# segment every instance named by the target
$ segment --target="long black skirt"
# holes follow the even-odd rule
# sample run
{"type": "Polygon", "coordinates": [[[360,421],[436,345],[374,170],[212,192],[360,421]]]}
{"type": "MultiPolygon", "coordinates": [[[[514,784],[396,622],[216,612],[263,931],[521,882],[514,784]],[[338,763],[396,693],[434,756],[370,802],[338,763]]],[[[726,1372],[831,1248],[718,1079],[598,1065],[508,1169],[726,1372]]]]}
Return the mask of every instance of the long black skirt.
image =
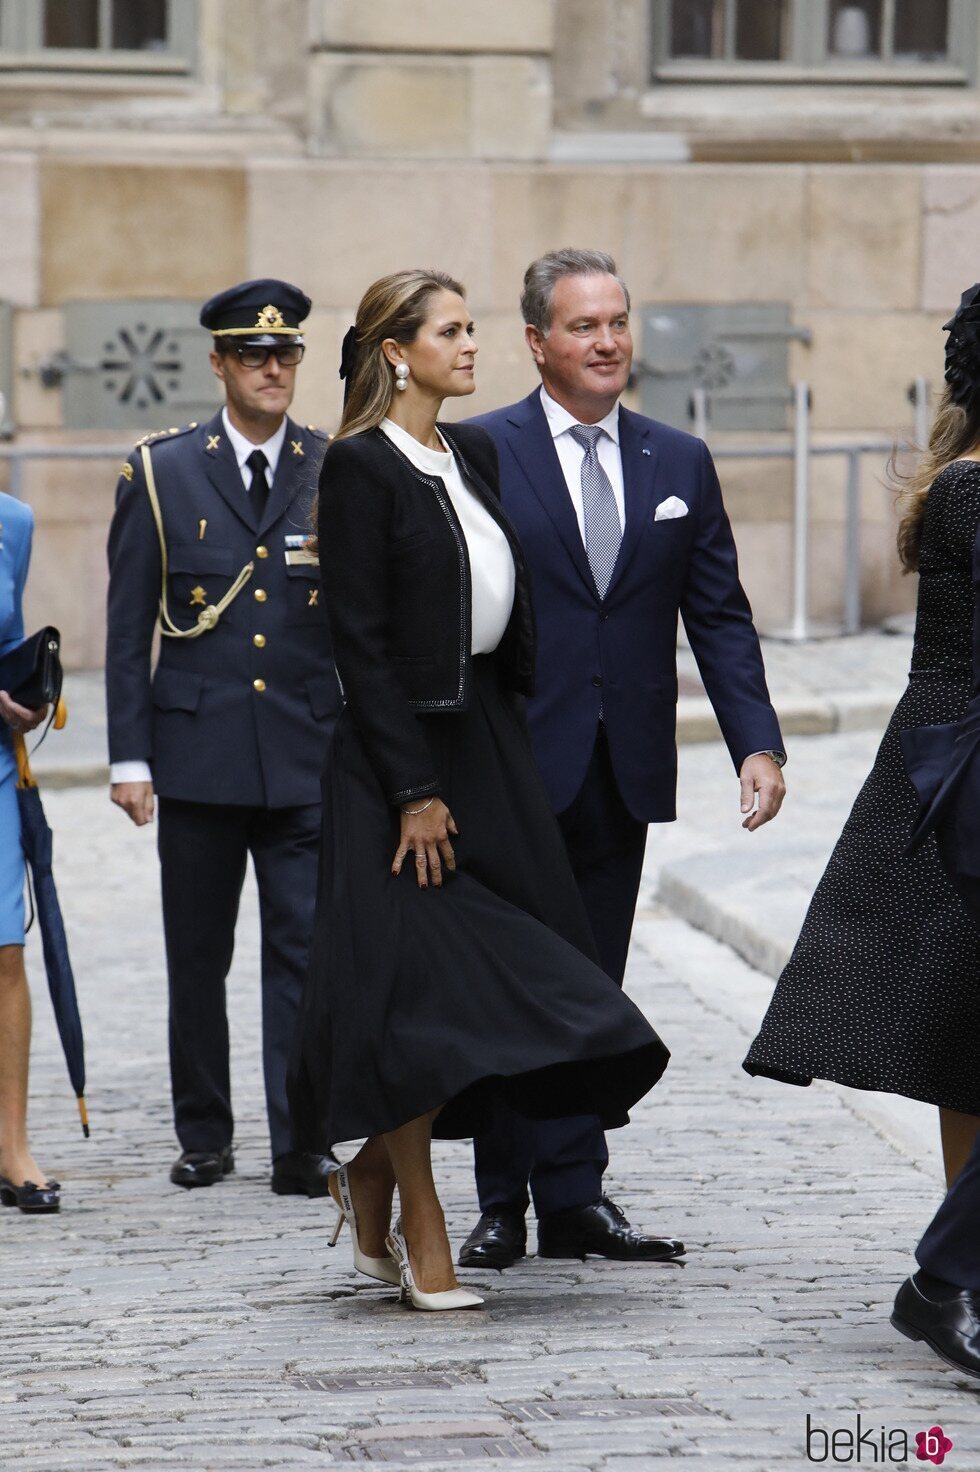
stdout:
{"type": "Polygon", "coordinates": [[[411,855],[398,879],[390,871],[399,836],[399,813],[388,803],[348,712],[338,720],[323,781],[323,825],[317,912],[309,972],[301,1009],[289,1089],[295,1140],[352,1140],[388,1131],[440,1106],[433,1133],[444,1138],[468,1136],[489,1124],[495,1095],[533,1118],[595,1113],[606,1129],[628,1123],[628,1111],[660,1078],[670,1054],[640,1012],[599,967],[588,923],[557,826],[533,762],[523,718],[499,685],[493,656],[474,658],[471,702],[467,711],[418,717],[431,746],[444,798],[460,831],[453,841],[457,867],[440,888],[419,889],[411,855]]]}

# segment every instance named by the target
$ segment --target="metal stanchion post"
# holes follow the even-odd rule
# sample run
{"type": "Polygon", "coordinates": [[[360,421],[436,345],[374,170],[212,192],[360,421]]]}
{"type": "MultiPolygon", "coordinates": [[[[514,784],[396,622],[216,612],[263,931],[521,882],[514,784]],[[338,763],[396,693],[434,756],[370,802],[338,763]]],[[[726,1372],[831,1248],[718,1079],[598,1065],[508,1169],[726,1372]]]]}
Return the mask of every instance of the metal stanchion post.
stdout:
{"type": "Polygon", "coordinates": [[[843,632],[848,635],[858,634],[861,624],[861,530],[860,507],[860,449],[850,449],[847,458],[846,511],[845,516],[845,570],[843,632]]]}
{"type": "Polygon", "coordinates": [[[914,408],[915,438],[916,446],[919,450],[923,450],[927,447],[929,435],[929,385],[927,379],[923,376],[917,376],[911,387],[910,395],[914,408]]]}
{"type": "Polygon", "coordinates": [[[807,638],[809,526],[809,425],[810,397],[809,384],[801,381],[794,388],[794,435],[793,458],[794,480],[793,521],[793,567],[792,612],[789,634],[792,640],[802,641],[807,638]]]}
{"type": "Polygon", "coordinates": [[[692,432],[698,438],[707,442],[709,427],[708,393],[703,387],[695,387],[692,391],[691,398],[692,422],[692,432]]]}

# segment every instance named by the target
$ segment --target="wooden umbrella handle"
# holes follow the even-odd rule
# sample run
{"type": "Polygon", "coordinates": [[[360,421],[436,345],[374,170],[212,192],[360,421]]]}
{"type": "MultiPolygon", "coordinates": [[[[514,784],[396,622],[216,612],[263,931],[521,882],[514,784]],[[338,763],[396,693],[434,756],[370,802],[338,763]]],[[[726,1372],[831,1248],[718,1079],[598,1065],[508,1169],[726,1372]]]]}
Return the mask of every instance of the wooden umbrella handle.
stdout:
{"type": "Polygon", "coordinates": [[[12,732],[12,743],[19,776],[18,784],[19,788],[29,788],[37,785],[32,776],[25,742],[23,734],[19,732],[12,732]]]}

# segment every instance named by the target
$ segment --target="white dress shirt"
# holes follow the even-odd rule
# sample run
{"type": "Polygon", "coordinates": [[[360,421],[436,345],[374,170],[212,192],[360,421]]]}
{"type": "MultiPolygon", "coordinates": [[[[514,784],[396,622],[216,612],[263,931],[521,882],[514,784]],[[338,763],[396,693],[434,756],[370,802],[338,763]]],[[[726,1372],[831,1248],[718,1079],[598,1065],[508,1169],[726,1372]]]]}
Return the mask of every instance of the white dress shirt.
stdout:
{"type": "MultiPolygon", "coordinates": [[[[574,439],[569,431],[581,423],[550,396],[542,385],[540,392],[541,404],[552,435],[584,544],[585,540],[581,472],[585,449],[574,439]]],[[[597,442],[598,458],[612,485],[620,520],[621,529],[625,528],[625,503],[624,480],[619,442],[619,402],[597,425],[603,432],[597,442]]]]}
{"type": "MultiPolygon", "coordinates": [[[[286,434],[287,424],[285,415],[275,434],[263,444],[256,444],[249,440],[233,426],[225,406],[221,414],[224,429],[236,458],[245,491],[250,491],[253,474],[251,468],[245,463],[254,450],[261,450],[265,454],[268,464],[267,479],[271,487],[286,434]]],[[[110,764],[110,784],[153,781],[149,763],[141,760],[124,760],[110,764]]]]}
{"type": "Polygon", "coordinates": [[[268,482],[271,487],[286,434],[287,423],[285,415],[275,434],[266,442],[257,444],[249,440],[232,425],[226,406],[222,411],[222,421],[231,446],[236,458],[246,491],[251,490],[252,472],[245,462],[254,451],[259,450],[263,452],[268,462],[268,482]]]}
{"type": "Polygon", "coordinates": [[[448,446],[444,451],[435,451],[417,441],[400,426],[386,418],[379,427],[421,472],[442,478],[460,524],[468,547],[471,578],[471,655],[490,653],[496,649],[507,627],[514,602],[516,576],[513,556],[506,536],[474,492],[468,487],[448,446]]]}

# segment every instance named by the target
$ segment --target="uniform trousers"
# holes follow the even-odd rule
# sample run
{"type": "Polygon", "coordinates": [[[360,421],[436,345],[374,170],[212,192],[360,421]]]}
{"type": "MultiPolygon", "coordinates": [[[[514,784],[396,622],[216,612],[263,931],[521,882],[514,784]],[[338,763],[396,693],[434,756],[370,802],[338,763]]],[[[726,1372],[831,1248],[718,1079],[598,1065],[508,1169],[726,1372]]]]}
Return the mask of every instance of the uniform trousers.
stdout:
{"type": "MultiPolygon", "coordinates": [[[[320,804],[278,809],[248,806],[216,805],[163,798],[159,799],[158,846],[161,868],[163,918],[168,967],[170,1066],[176,1133],[184,1152],[218,1151],[231,1144],[233,1134],[226,987],[234,949],[234,935],[247,860],[251,853],[258,886],[261,933],[262,1050],[266,1101],[273,1159],[292,1149],[286,1095],[287,1062],[305,977],[314,918],[320,822],[320,804]]],[[[320,1151],[322,1142],[303,1141],[301,1147],[320,1151]]]]}
{"type": "MultiPolygon", "coordinates": [[[[622,987],[645,851],[647,824],[634,818],[621,797],[613,770],[604,723],[600,722],[593,751],[582,787],[573,802],[558,817],[570,862],[592,928],[601,967],[622,987]]],[[[602,1194],[602,1177],[609,1160],[604,1134],[596,1117],[587,1115],[550,1120],[532,1120],[497,1102],[492,1128],[474,1139],[477,1187],[482,1212],[502,1205],[525,1211],[531,1193],[537,1217],[598,1201],[602,1194]]]]}

